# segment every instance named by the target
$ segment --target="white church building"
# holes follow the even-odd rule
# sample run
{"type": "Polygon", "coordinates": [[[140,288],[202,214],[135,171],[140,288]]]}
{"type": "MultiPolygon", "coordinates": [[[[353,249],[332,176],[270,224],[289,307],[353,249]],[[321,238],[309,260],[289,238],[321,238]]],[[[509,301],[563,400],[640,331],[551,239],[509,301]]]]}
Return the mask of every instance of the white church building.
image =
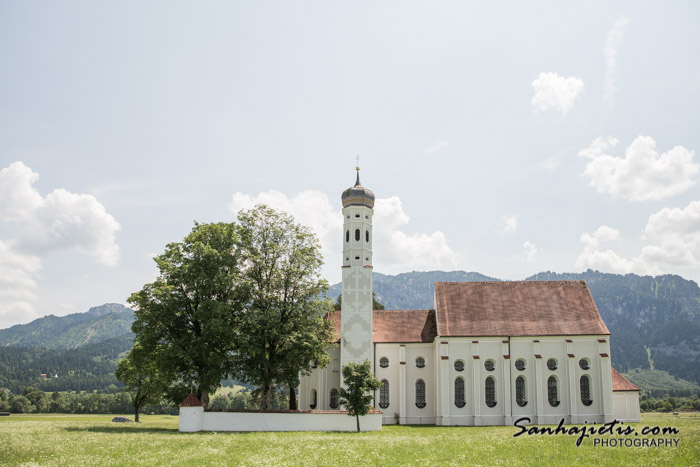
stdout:
{"type": "Polygon", "coordinates": [[[331,364],[325,368],[315,368],[311,375],[302,377],[299,388],[299,409],[339,410],[338,392],[342,383],[340,369],[344,363],[369,361],[382,385],[375,395],[374,406],[383,413],[383,423],[454,425],[510,425],[521,417],[529,417],[532,424],[554,424],[563,418],[567,424],[608,422],[614,420],[639,421],[639,389],[612,368],[610,358],[610,334],[584,281],[512,282],[435,282],[433,310],[373,310],[372,261],[372,220],[375,197],[372,191],[361,186],[358,171],[357,183],[342,193],[344,224],[343,234],[342,309],[328,315],[336,330],[335,345],[329,345],[331,364]]]}

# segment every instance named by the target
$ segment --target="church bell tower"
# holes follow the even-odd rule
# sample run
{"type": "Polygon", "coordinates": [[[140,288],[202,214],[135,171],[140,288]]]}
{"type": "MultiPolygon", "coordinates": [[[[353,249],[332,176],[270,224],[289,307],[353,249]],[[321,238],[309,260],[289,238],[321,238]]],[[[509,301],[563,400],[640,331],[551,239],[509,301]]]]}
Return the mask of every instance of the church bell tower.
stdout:
{"type": "Polygon", "coordinates": [[[342,193],[342,200],[344,221],[343,240],[341,325],[341,344],[340,355],[341,365],[351,362],[360,363],[367,359],[371,364],[374,372],[372,257],[372,220],[375,197],[372,191],[361,186],[359,176],[359,167],[357,167],[357,179],[355,185],[342,193]]]}

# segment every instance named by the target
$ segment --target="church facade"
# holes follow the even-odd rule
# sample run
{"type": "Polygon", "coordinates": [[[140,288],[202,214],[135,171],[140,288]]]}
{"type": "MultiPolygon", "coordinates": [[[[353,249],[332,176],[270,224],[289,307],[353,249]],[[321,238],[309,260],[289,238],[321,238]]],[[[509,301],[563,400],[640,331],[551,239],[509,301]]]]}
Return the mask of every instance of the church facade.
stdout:
{"type": "Polygon", "coordinates": [[[339,409],[338,392],[342,384],[340,369],[346,363],[368,360],[382,385],[375,395],[374,406],[383,413],[383,423],[454,425],[508,425],[526,416],[532,424],[572,423],[604,423],[623,413],[612,405],[624,403],[628,421],[639,421],[638,389],[612,369],[610,359],[610,334],[584,281],[518,282],[439,282],[435,284],[433,310],[373,310],[372,277],[372,224],[374,193],[360,184],[358,171],[357,183],[342,194],[344,223],[341,310],[328,315],[335,328],[335,341],[329,348],[331,364],[325,368],[315,368],[310,375],[301,378],[299,389],[299,408],[304,409],[329,410],[339,409]],[[613,399],[614,384],[625,390],[613,399]]]}

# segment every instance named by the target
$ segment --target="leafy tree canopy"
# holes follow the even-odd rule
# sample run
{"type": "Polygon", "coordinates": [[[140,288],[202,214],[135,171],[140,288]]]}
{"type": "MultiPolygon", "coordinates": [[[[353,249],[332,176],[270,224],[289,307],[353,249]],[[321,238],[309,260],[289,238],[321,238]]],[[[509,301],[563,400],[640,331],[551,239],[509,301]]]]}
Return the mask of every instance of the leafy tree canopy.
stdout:
{"type": "Polygon", "coordinates": [[[342,366],[343,385],[339,392],[339,398],[340,404],[346,407],[350,416],[355,416],[357,424],[357,431],[360,432],[359,416],[366,415],[369,411],[374,392],[380,388],[381,382],[373,375],[369,360],[366,360],[362,363],[348,363],[342,366]]]}

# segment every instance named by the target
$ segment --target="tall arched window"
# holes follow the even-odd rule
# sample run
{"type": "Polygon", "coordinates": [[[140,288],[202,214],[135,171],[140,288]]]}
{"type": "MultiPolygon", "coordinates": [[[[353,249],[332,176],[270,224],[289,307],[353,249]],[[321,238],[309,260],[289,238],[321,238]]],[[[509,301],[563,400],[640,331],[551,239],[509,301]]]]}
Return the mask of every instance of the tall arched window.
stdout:
{"type": "Polygon", "coordinates": [[[355,239],[356,241],[360,241],[360,231],[361,230],[357,229],[355,231],[355,239]]]}
{"type": "Polygon", "coordinates": [[[346,242],[349,242],[349,230],[347,230],[346,233],[346,242]]]}
{"type": "Polygon", "coordinates": [[[380,388],[380,399],[379,404],[380,408],[385,409],[390,405],[390,389],[388,380],[385,379],[381,381],[382,384],[380,388]]]}
{"type": "Polygon", "coordinates": [[[485,401],[487,406],[491,408],[496,406],[496,396],[495,379],[490,376],[485,379],[485,401]]]}
{"type": "Polygon", "coordinates": [[[465,380],[461,377],[457,377],[454,384],[455,396],[455,400],[454,400],[456,407],[461,408],[466,405],[465,396],[465,380]]]}
{"type": "Polygon", "coordinates": [[[421,378],[415,382],[416,401],[415,403],[418,408],[424,408],[426,405],[425,382],[421,378]]]}
{"type": "Polygon", "coordinates": [[[554,407],[558,406],[560,403],[559,397],[558,382],[557,378],[554,376],[550,376],[547,381],[548,395],[548,400],[550,405],[554,407]]]}
{"type": "Polygon", "coordinates": [[[369,243],[369,232],[367,229],[366,232],[365,238],[367,243],[369,243]]]}
{"type": "Polygon", "coordinates": [[[338,398],[339,394],[338,389],[334,388],[332,388],[330,392],[330,407],[333,409],[337,409],[339,405],[339,400],[338,398]]]}
{"type": "Polygon", "coordinates": [[[587,374],[580,377],[580,395],[582,403],[586,406],[590,406],[593,402],[591,397],[590,382],[590,378],[587,374]]]}
{"type": "Polygon", "coordinates": [[[526,406],[528,401],[527,398],[527,390],[526,381],[523,376],[518,376],[515,383],[516,389],[516,402],[518,406],[522,407],[526,406]]]}
{"type": "Polygon", "coordinates": [[[316,389],[312,389],[311,391],[310,404],[309,406],[312,410],[316,408],[317,406],[317,393],[316,389]]]}

